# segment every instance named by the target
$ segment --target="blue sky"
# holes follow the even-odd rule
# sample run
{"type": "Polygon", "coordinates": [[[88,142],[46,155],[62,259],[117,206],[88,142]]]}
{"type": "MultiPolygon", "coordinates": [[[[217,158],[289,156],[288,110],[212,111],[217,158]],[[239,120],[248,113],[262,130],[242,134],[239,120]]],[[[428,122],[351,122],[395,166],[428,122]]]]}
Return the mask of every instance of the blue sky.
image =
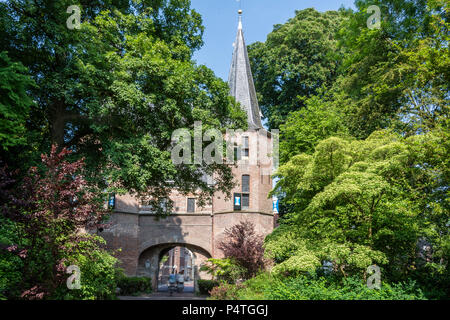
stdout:
{"type": "MultiPolygon", "coordinates": [[[[201,14],[203,19],[203,25],[205,26],[204,39],[205,44],[200,50],[195,53],[194,58],[198,64],[203,64],[212,69],[218,77],[227,80],[229,68],[232,57],[232,44],[235,39],[237,29],[239,2],[236,0],[191,0],[191,7],[201,14]]],[[[295,15],[295,10],[300,10],[312,7],[319,11],[324,12],[328,10],[336,10],[343,6],[346,8],[356,8],[353,4],[354,0],[241,0],[241,5],[243,12],[243,25],[245,40],[247,45],[257,41],[265,41],[267,36],[272,30],[274,24],[282,24],[295,15]]]]}

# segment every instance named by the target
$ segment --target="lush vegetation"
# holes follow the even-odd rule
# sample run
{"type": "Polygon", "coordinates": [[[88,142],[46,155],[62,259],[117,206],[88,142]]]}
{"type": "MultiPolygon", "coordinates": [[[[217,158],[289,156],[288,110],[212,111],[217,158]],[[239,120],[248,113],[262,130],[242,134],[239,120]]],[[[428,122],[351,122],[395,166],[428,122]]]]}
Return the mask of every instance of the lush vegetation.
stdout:
{"type": "Polygon", "coordinates": [[[263,244],[263,239],[260,235],[256,233],[254,224],[245,220],[237,224],[226,229],[224,233],[225,239],[219,243],[219,248],[223,253],[225,257],[225,264],[220,265],[218,260],[212,260],[216,266],[220,266],[219,270],[222,270],[222,277],[229,274],[229,280],[234,281],[240,277],[247,279],[255,275],[265,267],[265,262],[263,244]]]}
{"type": "Polygon", "coordinates": [[[0,257],[0,268],[1,280],[0,293],[3,298],[47,299],[106,299],[114,296],[116,285],[116,269],[117,259],[103,249],[104,240],[92,233],[86,233],[81,230],[90,230],[102,227],[107,212],[103,207],[103,202],[96,187],[88,182],[83,175],[84,161],[68,162],[65,158],[71,153],[67,149],[57,152],[54,146],[49,156],[42,155],[42,168],[32,167],[22,181],[17,184],[12,173],[8,173],[4,167],[0,172],[1,221],[0,234],[2,246],[0,257]],[[72,291],[67,284],[66,268],[72,265],[78,266],[81,286],[72,291]]]}
{"type": "Polygon", "coordinates": [[[265,257],[274,263],[266,272],[241,283],[225,282],[211,291],[211,299],[450,299],[450,286],[449,109],[450,57],[448,49],[449,1],[429,0],[389,0],[373,1],[357,0],[357,11],[343,10],[336,12],[319,13],[312,9],[300,11],[285,24],[276,26],[265,42],[248,46],[260,101],[271,128],[280,128],[280,166],[275,176],[279,180],[271,194],[281,199],[279,226],[264,240],[265,257]],[[380,28],[367,27],[369,5],[378,5],[381,10],[380,28]],[[368,266],[380,267],[381,287],[370,289],[367,284],[373,276],[368,266]]]}
{"type": "Polygon", "coordinates": [[[294,277],[284,277],[274,276],[268,273],[263,273],[240,285],[234,286],[228,284],[224,284],[213,289],[211,297],[212,300],[419,300],[426,299],[419,287],[412,281],[390,285],[384,282],[379,290],[369,289],[360,278],[351,277],[342,279],[329,277],[309,276],[301,275],[294,277]]]}
{"type": "Polygon", "coordinates": [[[289,112],[300,109],[305,106],[305,98],[315,95],[322,85],[330,85],[336,78],[338,69],[342,61],[342,51],[338,46],[338,41],[334,36],[346,15],[345,11],[320,13],[312,8],[296,12],[296,16],[283,25],[276,25],[273,32],[269,34],[265,43],[258,42],[250,45],[248,49],[259,100],[263,114],[268,120],[270,128],[278,128],[280,124],[284,123],[289,112]]]}
{"type": "MultiPolygon", "coordinates": [[[[442,299],[450,297],[450,170],[449,89],[450,79],[449,28],[450,8],[447,0],[355,0],[356,9],[321,13],[311,9],[299,11],[283,25],[276,25],[265,42],[248,46],[258,97],[270,128],[280,128],[280,166],[275,176],[279,180],[271,193],[281,199],[279,226],[264,240],[256,234],[254,226],[244,222],[229,229],[220,247],[226,259],[212,259],[203,267],[217,282],[201,282],[201,290],[211,293],[211,299],[442,299]],[[368,289],[368,266],[380,267],[381,288],[368,289]],[[367,8],[376,4],[381,10],[380,28],[372,28],[367,8]]],[[[114,299],[118,286],[124,293],[149,292],[150,279],[125,279],[112,252],[108,252],[96,231],[104,227],[109,213],[104,204],[109,192],[129,192],[143,197],[152,196],[153,205],[161,215],[171,211],[171,202],[164,207],[157,205],[174,187],[184,194],[197,189],[201,205],[217,190],[228,194],[233,182],[230,166],[209,163],[175,165],[171,160],[172,132],[178,128],[193,128],[195,121],[202,121],[204,131],[210,128],[246,128],[245,114],[230,96],[226,83],[215,77],[212,71],[193,62],[193,54],[202,44],[203,27],[200,15],[190,8],[190,0],[170,0],[40,1],[13,0],[0,2],[0,201],[0,299],[114,299]],[[82,12],[80,29],[69,29],[66,24],[68,6],[77,4],[82,12]],[[80,269],[81,287],[68,290],[66,268],[75,265],[80,269]],[[214,175],[216,184],[206,184],[204,174],[214,175]]]]}
{"type": "Polygon", "coordinates": [[[144,293],[152,293],[152,283],[151,278],[145,277],[127,277],[122,275],[119,279],[117,283],[117,287],[119,288],[121,295],[138,295],[144,293]]]}
{"type": "MultiPolygon", "coordinates": [[[[71,157],[75,160],[84,158],[88,178],[102,188],[117,192],[128,192],[152,198],[156,209],[160,198],[166,198],[174,186],[183,193],[198,189],[201,203],[215,191],[220,190],[226,193],[234,182],[228,165],[202,163],[194,165],[173,163],[171,159],[172,133],[179,128],[193,128],[194,121],[202,121],[204,131],[211,129],[246,128],[245,114],[228,94],[228,86],[206,67],[196,65],[192,60],[192,55],[202,44],[203,27],[200,15],[190,7],[190,0],[74,1],[70,0],[34,2],[23,0],[0,2],[0,52],[4,52],[0,58],[1,118],[9,121],[7,127],[1,122],[0,137],[10,136],[6,142],[2,137],[1,157],[11,168],[20,169],[23,176],[30,166],[39,164],[40,155],[48,153],[54,144],[60,150],[65,147],[73,151],[71,157]],[[81,29],[68,29],[66,22],[70,15],[66,11],[70,5],[77,5],[81,11],[81,29]],[[203,178],[205,173],[217,176],[216,183],[208,185],[203,178]],[[23,99],[26,88],[28,96],[23,99]],[[21,132],[21,140],[16,137],[21,132]]],[[[172,206],[168,201],[166,211],[160,210],[160,214],[170,213],[172,206]]]]}
{"type": "Polygon", "coordinates": [[[199,279],[198,282],[199,293],[202,295],[209,295],[212,289],[220,285],[220,282],[216,280],[199,279]]]}
{"type": "Polygon", "coordinates": [[[127,192],[143,197],[151,196],[159,215],[167,214],[173,208],[170,202],[164,207],[157,205],[175,186],[181,193],[197,190],[200,204],[218,190],[228,193],[234,183],[230,166],[215,164],[176,165],[171,161],[172,132],[179,128],[193,128],[194,121],[203,121],[203,132],[211,128],[246,128],[245,113],[228,94],[228,86],[206,67],[197,65],[192,59],[193,52],[202,46],[203,25],[200,15],[190,8],[190,0],[172,0],[40,1],[13,0],[0,2],[0,149],[0,299],[114,299],[118,282],[123,286],[123,292],[149,291],[148,280],[123,279],[117,267],[119,263],[112,252],[108,252],[102,239],[94,235],[105,226],[108,214],[104,204],[110,192],[127,192]],[[66,283],[70,275],[65,271],[72,265],[79,266],[81,287],[69,290],[66,283]],[[66,22],[69,18],[68,7],[75,5],[80,8],[80,29],[69,28],[66,22]],[[215,185],[205,183],[204,174],[217,176],[215,185]]]}

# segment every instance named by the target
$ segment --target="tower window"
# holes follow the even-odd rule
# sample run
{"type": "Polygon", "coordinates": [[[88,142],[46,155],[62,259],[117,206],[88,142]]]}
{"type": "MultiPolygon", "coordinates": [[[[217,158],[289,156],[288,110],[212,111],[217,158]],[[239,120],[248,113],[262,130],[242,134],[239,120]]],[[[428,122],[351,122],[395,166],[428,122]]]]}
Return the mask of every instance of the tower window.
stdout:
{"type": "Polygon", "coordinates": [[[195,212],[195,198],[188,198],[187,201],[187,212],[195,212]]]}
{"type": "Polygon", "coordinates": [[[244,209],[249,207],[249,199],[250,195],[248,194],[242,194],[242,208],[244,209]]]}
{"type": "Polygon", "coordinates": [[[244,136],[243,139],[243,157],[249,157],[249,138],[248,136],[244,136]]]}
{"type": "Polygon", "coordinates": [[[234,145],[234,160],[235,162],[241,160],[241,150],[240,146],[236,145],[238,144],[236,142],[234,145]]]}
{"type": "Polygon", "coordinates": [[[242,175],[242,192],[250,192],[250,176],[248,175],[242,175]]]}
{"type": "Polygon", "coordinates": [[[249,207],[249,203],[250,197],[249,193],[250,191],[250,175],[242,175],[242,208],[245,209],[249,207]]]}

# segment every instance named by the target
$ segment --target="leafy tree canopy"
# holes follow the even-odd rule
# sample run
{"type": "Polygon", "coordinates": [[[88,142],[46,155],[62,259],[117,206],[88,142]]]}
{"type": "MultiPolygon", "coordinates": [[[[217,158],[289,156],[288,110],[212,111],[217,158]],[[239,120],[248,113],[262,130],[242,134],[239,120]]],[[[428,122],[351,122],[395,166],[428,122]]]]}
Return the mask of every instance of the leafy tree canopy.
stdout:
{"type": "Polygon", "coordinates": [[[32,1],[14,0],[1,4],[1,31],[5,36],[0,49],[6,50],[13,60],[20,61],[28,68],[37,86],[30,94],[37,104],[33,109],[27,125],[28,149],[10,153],[16,157],[8,162],[30,164],[37,161],[39,154],[48,151],[52,143],[71,149],[73,158],[84,157],[89,179],[118,191],[152,195],[156,198],[166,197],[170,188],[177,187],[183,192],[200,188],[203,199],[216,190],[227,191],[232,184],[231,169],[224,165],[174,165],[170,156],[172,131],[179,128],[192,128],[194,121],[202,121],[204,128],[245,127],[245,114],[229,96],[227,84],[215,77],[212,71],[191,61],[192,52],[200,47],[203,29],[199,14],[192,10],[188,0],[80,1],[32,1]],[[81,12],[81,28],[71,30],[65,25],[70,13],[65,12],[70,5],[79,5],[81,12]],[[201,178],[205,173],[217,175],[216,184],[209,187],[201,178]]]}
{"type": "Polygon", "coordinates": [[[27,94],[27,90],[33,85],[33,81],[26,73],[26,68],[21,64],[12,62],[5,52],[0,52],[0,147],[3,151],[7,151],[9,147],[24,144],[25,122],[27,118],[30,108],[33,103],[31,99],[27,94]]]}
{"type": "Polygon", "coordinates": [[[280,124],[284,123],[289,112],[301,109],[306,105],[304,99],[316,94],[321,85],[330,85],[337,75],[337,71],[344,53],[337,48],[337,40],[334,36],[348,12],[342,11],[328,11],[322,14],[311,8],[296,12],[296,16],[283,25],[276,25],[264,43],[257,42],[249,46],[249,56],[259,100],[263,114],[267,117],[270,128],[279,128],[280,124]]]}
{"type": "Polygon", "coordinates": [[[363,270],[372,264],[384,264],[391,276],[411,272],[416,264],[416,243],[421,236],[431,240],[436,250],[433,261],[448,264],[448,252],[442,255],[449,242],[448,224],[448,170],[442,162],[449,149],[442,145],[446,139],[439,132],[405,138],[388,131],[377,131],[365,140],[359,140],[331,137],[319,142],[312,154],[298,154],[280,167],[277,174],[280,179],[273,193],[283,195],[286,202],[294,206],[292,212],[283,218],[283,224],[265,240],[268,253],[278,264],[273,271],[301,272],[314,270],[323,261],[330,261],[345,275],[350,271],[363,270]]]}

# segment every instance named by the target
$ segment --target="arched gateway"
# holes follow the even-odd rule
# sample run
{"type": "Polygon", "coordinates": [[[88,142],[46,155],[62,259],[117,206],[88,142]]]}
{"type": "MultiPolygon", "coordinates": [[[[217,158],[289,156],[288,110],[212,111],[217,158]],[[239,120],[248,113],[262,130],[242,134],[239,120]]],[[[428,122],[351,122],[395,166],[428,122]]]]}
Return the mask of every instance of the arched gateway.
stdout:
{"type": "Polygon", "coordinates": [[[152,278],[153,288],[158,288],[158,290],[167,283],[168,275],[175,271],[185,271],[185,276],[188,280],[192,280],[194,283],[194,287],[199,278],[203,278],[200,271],[200,266],[209,258],[211,258],[211,254],[203,248],[194,245],[183,243],[166,243],[153,246],[145,250],[140,254],[138,262],[138,268],[137,272],[138,276],[148,276],[152,278]],[[181,257],[178,257],[178,266],[176,262],[172,264],[174,269],[165,270],[163,269],[162,258],[170,251],[176,248],[180,248],[185,249],[191,254],[190,259],[192,263],[188,266],[180,264],[181,257]]]}
{"type": "Polygon", "coordinates": [[[174,202],[174,212],[166,218],[156,219],[148,207],[137,199],[129,195],[117,196],[115,202],[115,211],[112,215],[110,227],[101,233],[107,242],[109,248],[121,250],[118,255],[126,274],[152,277],[153,285],[156,291],[161,254],[174,247],[186,247],[193,255],[193,268],[196,279],[208,276],[199,272],[201,264],[210,257],[219,258],[223,256],[217,246],[222,239],[224,230],[244,220],[252,222],[259,234],[266,235],[273,230],[274,220],[272,209],[272,201],[267,197],[272,187],[271,175],[273,171],[273,143],[271,134],[262,127],[260,110],[258,104],[242,29],[241,17],[239,14],[239,26],[235,43],[229,79],[230,93],[241,105],[248,115],[248,130],[237,136],[240,147],[237,153],[238,166],[231,169],[238,184],[232,191],[233,199],[226,199],[224,194],[218,193],[214,195],[210,204],[205,207],[197,207],[195,192],[188,196],[184,196],[173,190],[170,197],[174,202]]]}

